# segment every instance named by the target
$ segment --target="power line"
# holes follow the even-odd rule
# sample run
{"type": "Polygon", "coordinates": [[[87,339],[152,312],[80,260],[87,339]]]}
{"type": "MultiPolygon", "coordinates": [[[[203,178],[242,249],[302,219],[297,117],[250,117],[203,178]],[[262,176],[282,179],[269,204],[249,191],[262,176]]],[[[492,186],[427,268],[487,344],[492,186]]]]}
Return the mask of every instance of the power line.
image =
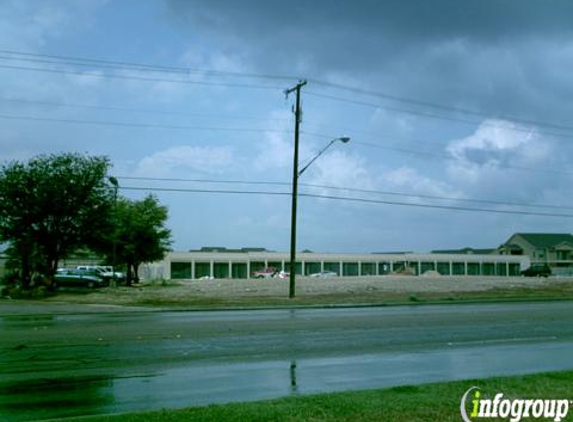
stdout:
{"type": "MultiPolygon", "coordinates": [[[[4,49],[0,53],[10,55],[1,57],[0,59],[78,66],[96,65],[117,70],[134,70],[148,72],[159,72],[175,74],[184,74],[195,73],[210,76],[228,76],[288,81],[301,80],[299,76],[228,71],[208,69],[194,69],[190,68],[98,59],[82,57],[24,52],[4,49]]],[[[493,117],[489,113],[443,104],[426,101],[335,83],[313,78],[306,78],[316,85],[379,98],[411,105],[444,111],[489,118],[493,117]]],[[[255,85],[210,83],[203,81],[190,81],[163,79],[130,77],[118,75],[106,75],[102,77],[117,77],[138,79],[142,80],[209,85],[257,88],[268,89],[281,89],[278,87],[274,87],[255,85]]],[[[499,115],[494,117],[516,122],[566,131],[573,131],[572,126],[522,118],[517,116],[505,115],[499,115]]],[[[386,106],[376,105],[375,107],[397,112],[413,114],[421,116],[475,124],[475,121],[456,118],[415,110],[407,110],[386,106]]],[[[28,68],[17,66],[0,66],[0,68],[6,68],[18,70],[31,70],[94,76],[98,75],[43,68],[28,68]]],[[[310,94],[357,104],[366,105],[366,103],[318,93],[308,93],[310,94]]],[[[549,136],[563,137],[563,134],[547,132],[549,136]]]]}
{"type": "MultiPolygon", "coordinates": [[[[267,128],[250,128],[228,127],[206,126],[157,124],[128,122],[74,119],[49,118],[34,116],[28,116],[0,114],[0,119],[10,120],[33,121],[70,124],[118,127],[143,128],[174,130],[222,131],[250,133],[278,133],[291,134],[293,131],[267,128]]],[[[352,143],[361,145],[410,154],[449,160],[456,160],[456,158],[442,154],[431,153],[397,147],[387,146],[367,142],[355,141],[352,143]]],[[[540,173],[572,175],[573,173],[547,169],[535,169],[526,167],[505,165],[501,168],[523,171],[540,173]]],[[[308,135],[323,137],[327,137],[327,135],[316,134],[305,132],[308,135]]]]}
{"type": "Polygon", "coordinates": [[[230,180],[199,179],[173,178],[165,178],[130,176],[115,176],[119,179],[128,180],[161,181],[182,182],[205,183],[222,184],[235,184],[258,185],[270,185],[285,186],[289,186],[292,184],[285,182],[261,181],[252,181],[230,180]]]}
{"type": "MultiPolygon", "coordinates": [[[[355,188],[317,184],[299,183],[300,185],[305,187],[336,190],[383,195],[407,197],[421,199],[429,199],[476,203],[495,205],[554,209],[573,210],[573,207],[567,206],[547,204],[535,204],[519,202],[506,202],[489,199],[481,199],[461,198],[431,195],[406,193],[402,192],[355,188]]],[[[217,179],[197,179],[175,178],[166,178],[131,176],[117,176],[118,179],[125,180],[159,181],[200,183],[221,184],[263,185],[274,186],[291,186],[290,182],[268,181],[225,180],[217,179]]]]}
{"type": "Polygon", "coordinates": [[[147,187],[119,186],[119,189],[127,190],[140,191],[174,192],[195,193],[211,193],[215,194],[258,195],[285,196],[289,196],[292,194],[289,192],[277,192],[267,191],[227,190],[200,189],[180,188],[169,188],[147,187]]]}
{"type": "MultiPolygon", "coordinates": [[[[363,135],[371,138],[395,140],[397,141],[416,144],[433,145],[440,147],[444,147],[447,141],[430,141],[394,135],[386,135],[382,133],[351,128],[343,126],[327,124],[328,129],[347,134],[348,133],[363,135]]],[[[332,139],[334,135],[326,135],[315,132],[305,131],[301,131],[301,133],[326,139],[332,139]]],[[[319,128],[323,126],[320,125],[311,125],[311,127],[319,128]]],[[[306,124],[307,128],[310,125],[306,124]]]]}
{"type": "MultiPolygon", "coordinates": [[[[198,73],[206,75],[227,76],[280,80],[287,81],[298,80],[299,78],[293,76],[243,72],[206,69],[195,69],[191,68],[149,64],[122,61],[118,61],[80,57],[25,52],[10,50],[0,50],[0,53],[24,57],[32,57],[56,59],[58,63],[66,64],[66,62],[70,62],[81,65],[90,64],[95,64],[113,66],[119,68],[131,68],[135,70],[141,70],[172,73],[198,73]]],[[[24,59],[15,57],[9,60],[26,60],[24,59]]],[[[31,61],[30,58],[25,61],[31,61]]]]}
{"type": "MultiPolygon", "coordinates": [[[[457,161],[456,157],[450,156],[445,154],[441,154],[416,150],[412,150],[399,147],[387,146],[368,142],[354,141],[354,144],[383,149],[425,157],[437,158],[442,160],[457,161]]],[[[573,175],[573,172],[547,169],[542,169],[519,166],[508,165],[504,165],[499,168],[537,173],[542,173],[564,175],[573,175]]]]}
{"type": "MultiPolygon", "coordinates": [[[[127,80],[136,80],[148,82],[161,82],[220,87],[272,90],[279,90],[283,88],[278,86],[247,84],[223,82],[194,81],[190,80],[174,79],[155,78],[132,76],[114,74],[92,73],[78,71],[55,69],[25,67],[19,66],[0,65],[0,69],[20,70],[46,72],[60,74],[78,75],[83,77],[112,78],[127,80]]],[[[439,114],[416,110],[412,110],[371,103],[307,91],[307,94],[314,96],[358,105],[400,113],[409,114],[433,119],[444,120],[474,125],[478,124],[482,126],[497,128],[520,132],[531,133],[533,130],[519,127],[509,127],[501,125],[496,125],[491,123],[459,118],[439,114]]],[[[541,130],[537,130],[537,132],[548,136],[559,138],[571,139],[571,135],[541,130]]]]}
{"type": "MultiPolygon", "coordinates": [[[[106,126],[141,127],[165,129],[178,129],[246,131],[259,132],[278,132],[274,129],[249,129],[200,127],[179,125],[143,124],[126,122],[117,122],[82,120],[66,119],[45,118],[30,116],[22,116],[0,115],[0,118],[16,120],[25,120],[44,121],[60,123],[101,125],[106,126]]],[[[80,104],[70,104],[47,101],[41,101],[22,99],[0,98],[0,101],[25,103],[65,107],[127,111],[150,113],[186,115],[202,117],[219,117],[227,119],[245,119],[265,121],[275,121],[280,122],[289,121],[286,119],[269,119],[252,116],[237,116],[215,114],[182,112],[142,109],[113,106],[103,106],[80,104]]],[[[425,156],[448,160],[455,160],[455,158],[447,155],[408,149],[400,147],[383,145],[375,143],[360,141],[353,141],[354,144],[405,153],[414,155],[425,156]]],[[[556,170],[531,168],[505,165],[503,168],[530,172],[571,175],[573,172],[560,171],[556,170]]],[[[305,131],[301,131],[302,134],[327,139],[331,139],[335,136],[305,131]]],[[[424,144],[428,144],[424,141],[403,138],[408,142],[424,144]]],[[[292,133],[286,130],[278,133],[292,133]]],[[[438,143],[429,143],[429,144],[442,145],[438,143]]],[[[369,133],[372,135],[381,136],[377,134],[369,133]]]]}
{"type": "Polygon", "coordinates": [[[133,76],[114,74],[93,73],[77,71],[57,69],[39,68],[19,66],[4,65],[0,65],[0,69],[19,70],[45,72],[51,73],[77,75],[85,77],[108,78],[112,78],[126,80],[136,80],[148,82],[161,82],[176,83],[194,85],[237,88],[244,88],[276,90],[281,90],[282,88],[278,86],[223,82],[214,82],[191,80],[176,79],[156,78],[133,76]]]}
{"type": "Polygon", "coordinates": [[[0,119],[15,120],[36,121],[71,124],[89,125],[110,126],[138,128],[170,129],[177,130],[190,130],[213,131],[253,132],[264,133],[270,132],[279,133],[292,133],[286,130],[255,128],[220,127],[206,126],[178,125],[155,124],[128,122],[109,121],[89,120],[73,119],[47,118],[32,116],[24,116],[0,114],[0,119]]]}
{"type": "MultiPolygon", "coordinates": [[[[422,208],[446,210],[504,214],[528,216],[553,217],[560,218],[573,218],[572,214],[547,213],[528,211],[516,211],[466,207],[440,205],[408,203],[404,202],[371,199],[312,194],[304,193],[299,193],[300,196],[318,199],[324,199],[366,203],[422,208]]],[[[191,193],[225,194],[240,195],[258,195],[281,196],[291,196],[290,192],[255,191],[237,190],[190,189],[178,188],[165,188],[143,187],[121,186],[120,189],[138,191],[149,191],[191,193]]]]}
{"type": "Polygon", "coordinates": [[[42,105],[58,107],[74,108],[97,109],[115,111],[121,111],[143,113],[187,116],[206,117],[213,117],[225,119],[241,119],[266,121],[285,122],[289,121],[288,119],[264,118],[255,116],[239,115],[230,115],[210,113],[200,113],[180,111],[149,109],[134,108],[119,106],[111,106],[87,104],[67,103],[48,101],[33,100],[18,98],[5,98],[0,97],[0,101],[27,104],[42,105]]]}
{"type": "Polygon", "coordinates": [[[429,199],[452,201],[475,203],[506,206],[517,206],[522,207],[554,209],[573,210],[573,207],[568,206],[552,205],[532,204],[517,202],[506,202],[487,199],[482,199],[460,198],[431,195],[419,194],[411,194],[400,192],[353,188],[329,186],[325,185],[310,184],[300,183],[301,186],[317,188],[338,190],[365,193],[371,193],[392,196],[408,197],[412,198],[429,199]]]}
{"type": "MultiPolygon", "coordinates": [[[[154,114],[201,117],[209,117],[225,119],[231,119],[250,120],[274,122],[290,122],[290,119],[268,118],[249,115],[201,113],[182,111],[151,109],[139,108],[111,105],[108,106],[104,105],[68,103],[53,101],[0,97],[0,101],[5,102],[36,105],[58,107],[118,111],[154,114]]],[[[328,125],[332,128],[338,128],[346,132],[363,134],[368,136],[393,139],[413,143],[420,143],[426,145],[430,145],[443,146],[443,142],[439,142],[423,141],[409,138],[394,136],[389,136],[378,133],[353,129],[337,126],[328,125]]],[[[301,134],[331,139],[335,136],[325,135],[301,130],[301,134]]]]}
{"type": "MultiPolygon", "coordinates": [[[[104,73],[95,73],[67,70],[5,65],[0,65],[0,69],[32,71],[74,75],[85,77],[106,78],[112,78],[126,80],[137,80],[147,82],[160,82],[219,87],[273,90],[281,90],[282,88],[278,86],[249,84],[226,82],[215,82],[177,79],[155,78],[104,73]]],[[[473,125],[478,124],[489,127],[502,128],[508,130],[531,133],[531,130],[518,127],[510,127],[472,120],[459,118],[428,112],[417,110],[412,110],[371,103],[323,94],[312,92],[306,92],[310,95],[343,102],[401,113],[414,115],[429,118],[451,121],[473,125]]],[[[553,137],[570,139],[571,136],[560,133],[537,130],[538,132],[553,137]]],[[[557,125],[538,123],[542,126],[557,127],[557,125]]],[[[572,130],[573,128],[569,129],[565,129],[565,126],[561,126],[562,130],[572,130]]]]}
{"type": "MultiPolygon", "coordinates": [[[[398,152],[418,156],[436,158],[442,160],[457,161],[456,157],[444,154],[409,149],[396,146],[381,145],[376,143],[361,141],[353,141],[352,145],[359,145],[398,152]]],[[[504,165],[500,168],[506,169],[538,173],[556,174],[563,175],[573,175],[573,172],[547,169],[542,169],[519,166],[504,165]]],[[[302,131],[303,134],[316,137],[323,139],[331,139],[335,136],[312,132],[302,131]]],[[[421,140],[417,143],[423,143],[421,140]]]]}
{"type": "MultiPolygon", "coordinates": [[[[510,127],[503,125],[498,125],[490,123],[444,115],[425,111],[408,109],[372,103],[364,101],[345,98],[311,91],[306,91],[307,94],[315,97],[353,104],[376,109],[382,109],[398,113],[409,114],[429,118],[456,122],[474,125],[479,125],[488,127],[497,128],[519,132],[524,132],[529,134],[533,131],[530,129],[519,127],[510,127]]],[[[559,138],[571,139],[571,135],[567,135],[562,133],[552,132],[541,130],[537,130],[537,132],[549,136],[559,138]]]]}
{"type": "MultiPolygon", "coordinates": [[[[315,84],[355,93],[382,98],[389,100],[418,106],[452,112],[477,116],[482,117],[491,118],[491,115],[480,111],[431,102],[423,101],[394,95],[377,91],[368,90],[356,87],[352,87],[345,85],[314,79],[308,80],[315,84]]],[[[526,119],[515,116],[505,115],[493,116],[500,119],[538,126],[544,126],[556,129],[568,131],[573,131],[573,127],[565,125],[526,119]]]]}
{"type": "Polygon", "coordinates": [[[502,210],[466,207],[439,205],[408,203],[393,201],[346,197],[340,197],[336,196],[301,193],[300,196],[315,198],[338,200],[378,204],[408,206],[422,208],[429,208],[446,210],[465,211],[491,213],[509,214],[518,215],[537,216],[552,217],[573,218],[572,214],[545,213],[539,212],[502,210]]]}

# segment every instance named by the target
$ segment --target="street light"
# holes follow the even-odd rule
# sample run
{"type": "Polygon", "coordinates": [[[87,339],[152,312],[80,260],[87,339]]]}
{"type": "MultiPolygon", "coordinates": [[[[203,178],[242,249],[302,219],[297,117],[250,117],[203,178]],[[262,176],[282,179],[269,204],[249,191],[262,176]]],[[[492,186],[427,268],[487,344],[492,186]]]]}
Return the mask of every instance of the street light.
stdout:
{"type": "Polygon", "coordinates": [[[118,221],[117,216],[117,210],[118,194],[119,184],[117,178],[110,176],[108,179],[110,183],[114,188],[114,230],[113,235],[112,258],[112,287],[117,287],[116,278],[116,264],[117,242],[117,225],[118,221]]]}
{"type": "Polygon", "coordinates": [[[333,139],[330,143],[329,143],[312,158],[298,173],[298,177],[300,177],[309,166],[320,156],[332,145],[336,142],[339,141],[343,143],[347,143],[351,140],[350,139],[349,137],[341,137],[333,139]]]}
{"type": "Polygon", "coordinates": [[[295,136],[295,156],[293,172],[292,204],[291,213],[291,237],[290,254],[289,289],[289,298],[295,298],[296,262],[296,228],[297,206],[298,179],[310,165],[330,147],[336,142],[348,143],[351,139],[348,137],[339,137],[332,140],[322,149],[299,171],[297,159],[298,155],[298,136],[295,136]]]}

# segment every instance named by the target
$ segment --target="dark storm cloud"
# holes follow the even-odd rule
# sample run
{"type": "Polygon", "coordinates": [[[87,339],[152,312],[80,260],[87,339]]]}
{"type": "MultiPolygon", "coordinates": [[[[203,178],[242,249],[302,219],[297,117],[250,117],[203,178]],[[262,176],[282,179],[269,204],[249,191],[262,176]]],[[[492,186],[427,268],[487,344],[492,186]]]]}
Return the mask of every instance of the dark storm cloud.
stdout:
{"type": "Polygon", "coordinates": [[[322,1],[276,1],[254,0],[237,1],[217,0],[169,0],[170,7],[181,18],[212,26],[215,31],[230,31],[238,35],[259,34],[272,35],[276,32],[294,33],[302,27],[305,37],[315,30],[320,32],[325,28],[344,31],[355,28],[366,32],[371,31],[372,35],[381,38],[385,36],[415,39],[465,37],[485,42],[501,38],[531,34],[545,36],[559,35],[572,32],[573,3],[567,1],[545,0],[512,1],[488,0],[400,0],[382,1],[370,0],[344,1],[340,0],[322,1]]]}
{"type": "Polygon", "coordinates": [[[192,33],[201,33],[201,38],[224,54],[235,55],[258,71],[323,78],[332,75],[351,78],[365,87],[416,98],[487,110],[494,114],[518,114],[528,117],[565,119],[571,110],[565,99],[573,94],[573,76],[561,69],[570,69],[573,64],[573,2],[550,0],[507,1],[493,0],[339,1],[281,1],[167,0],[171,16],[192,33]]]}

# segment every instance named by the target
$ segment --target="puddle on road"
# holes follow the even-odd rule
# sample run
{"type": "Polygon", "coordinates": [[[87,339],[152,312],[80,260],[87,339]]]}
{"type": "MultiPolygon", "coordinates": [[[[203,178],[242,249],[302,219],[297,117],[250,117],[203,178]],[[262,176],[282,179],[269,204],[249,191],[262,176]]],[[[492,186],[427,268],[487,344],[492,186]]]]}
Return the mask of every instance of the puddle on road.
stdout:
{"type": "Polygon", "coordinates": [[[386,387],[431,382],[569,369],[573,368],[570,357],[573,351],[573,342],[550,342],[546,344],[531,344],[500,346],[478,346],[462,348],[452,348],[416,353],[386,353],[345,357],[230,364],[201,361],[187,366],[155,373],[126,377],[48,379],[18,384],[0,384],[0,419],[15,421],[35,420],[80,415],[88,415],[183,407],[235,401],[258,400],[300,394],[386,387]]]}

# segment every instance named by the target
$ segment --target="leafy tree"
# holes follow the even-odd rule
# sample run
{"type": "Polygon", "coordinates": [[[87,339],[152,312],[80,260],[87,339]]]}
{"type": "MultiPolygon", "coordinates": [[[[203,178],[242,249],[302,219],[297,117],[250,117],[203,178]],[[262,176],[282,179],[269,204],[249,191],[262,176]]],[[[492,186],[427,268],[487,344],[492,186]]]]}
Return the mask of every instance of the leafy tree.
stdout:
{"type": "Polygon", "coordinates": [[[168,217],[167,207],[160,205],[158,200],[154,195],[149,195],[142,200],[135,201],[122,198],[118,200],[116,216],[116,228],[115,232],[116,246],[116,259],[120,262],[125,263],[127,268],[127,285],[131,284],[132,276],[138,281],[138,268],[141,263],[161,260],[170,249],[171,241],[171,231],[164,227],[168,217]]]}
{"type": "Polygon", "coordinates": [[[8,242],[10,254],[19,264],[20,276],[24,286],[28,286],[33,270],[48,276],[55,274],[60,259],[82,247],[95,248],[103,244],[105,235],[112,229],[112,221],[113,191],[106,182],[106,174],[110,165],[109,160],[104,157],[94,157],[71,153],[56,155],[44,155],[31,159],[28,163],[11,162],[0,167],[0,242],[8,242]]]}

